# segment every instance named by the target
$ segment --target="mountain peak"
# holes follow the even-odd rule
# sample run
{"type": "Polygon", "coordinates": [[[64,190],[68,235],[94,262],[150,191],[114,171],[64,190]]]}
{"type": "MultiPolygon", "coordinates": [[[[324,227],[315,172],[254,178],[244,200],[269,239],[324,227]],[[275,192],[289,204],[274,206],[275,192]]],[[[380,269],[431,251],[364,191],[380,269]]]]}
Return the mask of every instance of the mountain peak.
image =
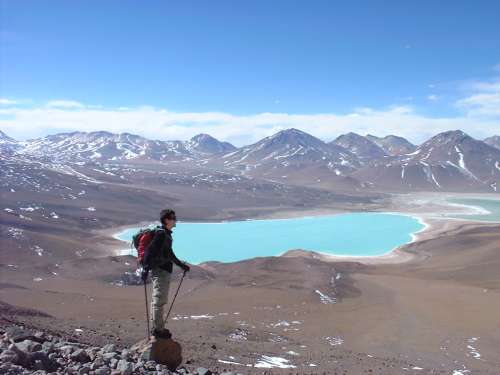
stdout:
{"type": "Polygon", "coordinates": [[[468,136],[466,133],[459,129],[455,129],[457,130],[451,130],[440,133],[441,134],[449,136],[455,136],[459,137],[468,136]]]}
{"type": "Polygon", "coordinates": [[[14,139],[10,137],[1,130],[0,131],[0,141],[3,142],[16,143],[18,142],[14,139]]]}
{"type": "Polygon", "coordinates": [[[359,157],[367,159],[378,158],[382,157],[386,155],[385,150],[371,140],[354,132],[350,132],[339,136],[333,141],[329,143],[333,145],[341,146],[348,150],[359,157]]]}
{"type": "Polygon", "coordinates": [[[402,137],[391,134],[383,137],[379,137],[374,135],[369,134],[365,137],[370,140],[376,144],[380,147],[389,155],[395,156],[396,155],[401,155],[413,152],[417,147],[406,139],[402,137]]]}
{"type": "Polygon", "coordinates": [[[211,140],[215,140],[217,139],[208,134],[204,133],[201,133],[194,136],[189,140],[194,141],[198,141],[196,142],[203,141],[211,140]]]}
{"type": "Polygon", "coordinates": [[[288,128],[290,129],[285,129],[278,132],[262,140],[263,141],[290,143],[312,143],[316,144],[320,143],[323,144],[323,141],[315,137],[310,134],[298,129],[294,128],[288,128]]]}
{"type": "Polygon", "coordinates": [[[329,143],[334,143],[339,144],[343,142],[360,142],[365,143],[369,142],[372,143],[372,141],[366,137],[363,136],[354,132],[347,132],[349,133],[341,134],[333,141],[329,143]]]}
{"type": "Polygon", "coordinates": [[[187,148],[191,150],[203,153],[212,154],[223,153],[235,150],[237,148],[228,142],[222,142],[208,134],[204,133],[201,133],[194,136],[188,141],[186,143],[187,148]]]}
{"type": "Polygon", "coordinates": [[[279,131],[270,137],[292,136],[302,136],[311,137],[313,136],[301,130],[294,128],[289,128],[287,129],[286,129],[279,131]]]}
{"type": "Polygon", "coordinates": [[[442,132],[429,139],[426,143],[439,144],[455,143],[459,143],[465,140],[474,139],[461,130],[451,130],[449,131],[442,132]]]}
{"type": "Polygon", "coordinates": [[[500,136],[496,135],[484,139],[484,142],[493,147],[500,149],[500,136]]]}

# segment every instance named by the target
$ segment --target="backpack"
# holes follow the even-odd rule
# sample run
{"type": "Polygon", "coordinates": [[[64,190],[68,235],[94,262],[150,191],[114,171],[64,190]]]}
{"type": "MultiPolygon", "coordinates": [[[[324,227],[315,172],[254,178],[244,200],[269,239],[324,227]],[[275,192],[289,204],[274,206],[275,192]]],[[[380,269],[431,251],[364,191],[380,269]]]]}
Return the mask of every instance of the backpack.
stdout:
{"type": "Polygon", "coordinates": [[[156,228],[145,228],[147,229],[142,229],[134,235],[133,235],[131,243],[131,247],[133,246],[137,251],[138,264],[143,265],[145,254],[145,250],[149,245],[154,237],[156,232],[156,228]]]}

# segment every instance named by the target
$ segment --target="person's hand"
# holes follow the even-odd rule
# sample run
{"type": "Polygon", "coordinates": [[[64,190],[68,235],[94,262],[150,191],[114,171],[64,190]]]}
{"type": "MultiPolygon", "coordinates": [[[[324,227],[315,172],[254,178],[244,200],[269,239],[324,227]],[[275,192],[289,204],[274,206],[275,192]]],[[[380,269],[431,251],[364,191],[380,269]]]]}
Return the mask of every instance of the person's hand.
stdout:
{"type": "Polygon", "coordinates": [[[141,272],[141,278],[144,283],[146,282],[148,277],[149,271],[149,269],[147,268],[143,268],[141,272]]]}

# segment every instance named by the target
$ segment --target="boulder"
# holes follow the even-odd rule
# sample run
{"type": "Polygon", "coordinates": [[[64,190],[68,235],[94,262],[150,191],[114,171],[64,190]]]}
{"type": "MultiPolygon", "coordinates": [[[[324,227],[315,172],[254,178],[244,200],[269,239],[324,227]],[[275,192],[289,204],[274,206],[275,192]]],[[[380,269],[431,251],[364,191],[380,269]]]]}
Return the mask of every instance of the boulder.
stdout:
{"type": "Polygon", "coordinates": [[[95,375],[108,375],[112,372],[111,371],[109,368],[105,367],[100,367],[94,371],[95,375]]]}
{"type": "Polygon", "coordinates": [[[78,371],[78,374],[80,375],[84,375],[89,374],[90,370],[90,367],[87,365],[83,365],[85,366],[80,367],[78,371]]]}
{"type": "Polygon", "coordinates": [[[42,350],[42,346],[40,343],[27,339],[23,340],[25,341],[17,342],[15,345],[21,350],[25,352],[33,352],[37,351],[42,350]]]}
{"type": "Polygon", "coordinates": [[[120,356],[117,353],[113,352],[107,352],[103,354],[102,357],[105,363],[108,364],[110,363],[112,359],[116,359],[120,356]]]}
{"type": "Polygon", "coordinates": [[[11,352],[15,353],[15,358],[14,358],[10,361],[14,364],[25,367],[28,367],[29,363],[29,359],[27,353],[24,352],[18,348],[15,344],[11,344],[8,349],[8,352],[11,353],[11,352]]]}
{"type": "Polygon", "coordinates": [[[18,363],[19,357],[18,359],[18,355],[15,351],[11,350],[6,350],[1,353],[0,354],[0,362],[18,363]]]}
{"type": "Polygon", "coordinates": [[[82,363],[85,363],[90,362],[90,357],[85,350],[81,349],[78,349],[72,353],[71,354],[70,356],[71,360],[82,363]]]}
{"type": "Polygon", "coordinates": [[[27,366],[34,368],[38,370],[42,370],[50,372],[57,371],[55,370],[59,367],[57,362],[49,358],[47,354],[41,351],[30,353],[28,355],[29,365],[27,366]]]}
{"type": "Polygon", "coordinates": [[[124,359],[123,359],[118,362],[116,370],[117,369],[120,373],[122,375],[131,375],[133,371],[133,364],[124,359]]]}
{"type": "Polygon", "coordinates": [[[180,344],[171,338],[167,339],[157,338],[152,338],[148,341],[142,340],[132,346],[131,351],[135,351],[139,353],[140,358],[145,361],[154,361],[160,364],[166,365],[170,371],[174,371],[182,362],[182,349],[180,344]]]}
{"type": "Polygon", "coordinates": [[[44,341],[40,338],[35,336],[33,332],[30,330],[21,328],[16,326],[11,326],[13,327],[9,327],[5,330],[5,334],[8,339],[13,343],[22,341],[26,340],[30,340],[38,342],[42,342],[44,341]]]}
{"type": "Polygon", "coordinates": [[[105,353],[112,353],[116,351],[116,345],[114,344],[108,344],[103,346],[102,351],[105,353]]]}
{"type": "Polygon", "coordinates": [[[58,350],[65,355],[69,355],[75,351],[77,349],[79,349],[75,346],[66,344],[59,347],[58,350]]]}
{"type": "Polygon", "coordinates": [[[121,357],[122,359],[126,359],[126,360],[130,359],[131,355],[129,350],[127,349],[123,349],[121,353],[121,357]]]}

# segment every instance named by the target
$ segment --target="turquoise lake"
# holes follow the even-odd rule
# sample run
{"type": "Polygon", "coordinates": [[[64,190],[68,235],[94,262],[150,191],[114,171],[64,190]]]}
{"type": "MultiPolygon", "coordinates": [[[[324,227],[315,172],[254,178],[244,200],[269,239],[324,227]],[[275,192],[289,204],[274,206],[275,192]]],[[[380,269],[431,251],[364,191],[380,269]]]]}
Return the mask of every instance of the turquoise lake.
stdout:
{"type": "MultiPolygon", "coordinates": [[[[425,227],[418,219],[404,215],[377,213],[350,213],[345,214],[274,220],[254,220],[213,223],[198,223],[178,222],[173,234],[174,242],[172,247],[179,258],[193,264],[197,264],[209,261],[232,262],[262,256],[276,256],[292,249],[312,250],[335,255],[350,256],[377,256],[382,255],[401,245],[412,241],[412,235],[425,227]]],[[[131,228],[116,235],[120,240],[129,241],[139,228],[131,228]]],[[[137,255],[133,249],[130,254],[137,255]]]]}
{"type": "Polygon", "coordinates": [[[458,218],[473,220],[484,221],[491,221],[496,222],[500,221],[500,199],[468,198],[451,198],[446,200],[452,203],[456,203],[468,206],[473,206],[480,207],[490,212],[489,214],[483,214],[461,215],[450,215],[450,216],[458,218]]]}

